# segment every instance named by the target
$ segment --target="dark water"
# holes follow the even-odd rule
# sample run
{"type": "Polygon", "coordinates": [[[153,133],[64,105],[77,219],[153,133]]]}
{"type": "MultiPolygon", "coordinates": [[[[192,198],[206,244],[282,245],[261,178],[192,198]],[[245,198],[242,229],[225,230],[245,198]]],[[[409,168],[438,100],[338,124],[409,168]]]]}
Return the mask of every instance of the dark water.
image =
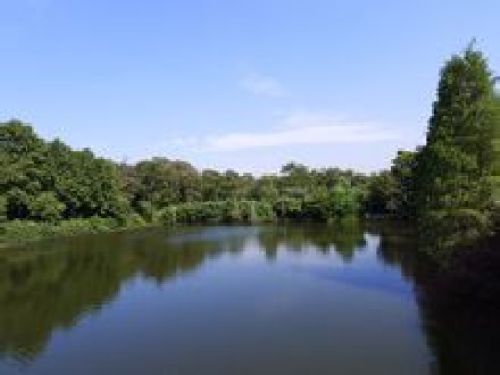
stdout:
{"type": "Polygon", "coordinates": [[[93,236],[31,244],[28,248],[0,251],[0,374],[346,374],[467,374],[498,373],[498,333],[477,316],[475,312],[447,302],[448,296],[434,283],[436,272],[416,252],[411,236],[403,227],[343,225],[181,228],[174,230],[149,230],[93,236]]]}

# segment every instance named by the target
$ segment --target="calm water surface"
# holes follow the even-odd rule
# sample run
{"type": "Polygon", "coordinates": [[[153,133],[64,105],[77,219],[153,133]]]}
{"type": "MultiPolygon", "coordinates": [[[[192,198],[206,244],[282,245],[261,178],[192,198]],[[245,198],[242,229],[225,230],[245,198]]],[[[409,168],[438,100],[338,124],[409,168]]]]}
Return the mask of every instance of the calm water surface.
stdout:
{"type": "Polygon", "coordinates": [[[364,227],[351,225],[326,225],[180,228],[173,230],[148,230],[92,236],[31,244],[27,248],[3,250],[0,254],[0,374],[385,374],[467,373],[470,368],[480,369],[485,360],[459,341],[465,338],[441,321],[425,291],[426,264],[418,259],[410,235],[400,228],[364,227]]]}

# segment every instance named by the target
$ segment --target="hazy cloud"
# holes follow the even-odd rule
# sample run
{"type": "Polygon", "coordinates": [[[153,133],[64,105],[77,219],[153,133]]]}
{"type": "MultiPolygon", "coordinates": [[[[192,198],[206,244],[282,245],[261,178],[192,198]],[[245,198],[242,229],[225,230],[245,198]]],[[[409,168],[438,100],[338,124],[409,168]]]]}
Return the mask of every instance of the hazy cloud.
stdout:
{"type": "Polygon", "coordinates": [[[278,98],[287,96],[288,94],[286,90],[283,87],[275,78],[255,73],[252,73],[242,79],[239,85],[244,89],[256,95],[274,98],[278,98]]]}
{"type": "Polygon", "coordinates": [[[342,121],[335,117],[327,115],[301,112],[292,114],[283,119],[273,130],[250,132],[235,132],[218,135],[210,135],[196,139],[192,137],[176,140],[177,145],[183,145],[193,149],[208,151],[231,151],[267,147],[277,147],[293,145],[338,144],[354,144],[379,142],[400,139],[399,135],[392,130],[368,123],[353,123],[342,121]]]}

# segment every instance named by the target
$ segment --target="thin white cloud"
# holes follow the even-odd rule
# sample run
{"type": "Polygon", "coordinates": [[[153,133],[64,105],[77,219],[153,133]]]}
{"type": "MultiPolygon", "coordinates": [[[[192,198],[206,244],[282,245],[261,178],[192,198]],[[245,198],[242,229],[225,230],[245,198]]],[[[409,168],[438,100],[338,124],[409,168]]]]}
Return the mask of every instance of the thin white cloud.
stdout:
{"type": "Polygon", "coordinates": [[[240,86],[247,91],[253,93],[254,95],[275,98],[287,97],[288,93],[283,87],[275,78],[255,73],[252,73],[243,78],[240,83],[240,86]]]}
{"type": "Polygon", "coordinates": [[[176,140],[177,145],[183,144],[199,151],[233,151],[266,147],[279,147],[295,145],[348,144],[371,143],[396,140],[401,138],[395,131],[372,124],[362,123],[349,123],[328,115],[309,113],[295,113],[285,118],[274,130],[254,132],[236,132],[219,135],[211,135],[195,139],[191,137],[185,140],[176,140]]]}

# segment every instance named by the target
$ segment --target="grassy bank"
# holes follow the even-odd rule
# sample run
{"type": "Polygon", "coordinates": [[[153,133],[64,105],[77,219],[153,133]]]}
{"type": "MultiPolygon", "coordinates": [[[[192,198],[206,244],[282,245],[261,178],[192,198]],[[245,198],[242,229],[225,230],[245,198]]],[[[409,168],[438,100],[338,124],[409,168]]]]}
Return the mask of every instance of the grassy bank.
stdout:
{"type": "Polygon", "coordinates": [[[132,213],[122,220],[98,217],[69,219],[56,221],[16,220],[11,220],[0,223],[0,247],[9,245],[50,238],[74,236],[82,234],[102,233],[106,232],[138,228],[149,226],[160,226],[169,227],[177,225],[204,224],[228,224],[235,223],[246,224],[267,223],[282,220],[326,222],[347,217],[358,217],[357,213],[350,213],[350,215],[335,215],[334,210],[320,210],[315,202],[306,202],[296,199],[288,199],[274,203],[257,201],[234,201],[230,200],[222,201],[192,202],[170,206],[157,210],[152,209],[142,214],[132,213]]]}
{"type": "Polygon", "coordinates": [[[93,218],[64,220],[55,223],[31,221],[25,220],[18,220],[8,221],[0,224],[0,247],[5,247],[11,244],[16,244],[50,238],[74,236],[84,234],[101,233],[120,230],[129,229],[146,226],[145,222],[141,220],[129,220],[125,222],[121,222],[115,219],[107,218],[91,217],[93,218]]]}

